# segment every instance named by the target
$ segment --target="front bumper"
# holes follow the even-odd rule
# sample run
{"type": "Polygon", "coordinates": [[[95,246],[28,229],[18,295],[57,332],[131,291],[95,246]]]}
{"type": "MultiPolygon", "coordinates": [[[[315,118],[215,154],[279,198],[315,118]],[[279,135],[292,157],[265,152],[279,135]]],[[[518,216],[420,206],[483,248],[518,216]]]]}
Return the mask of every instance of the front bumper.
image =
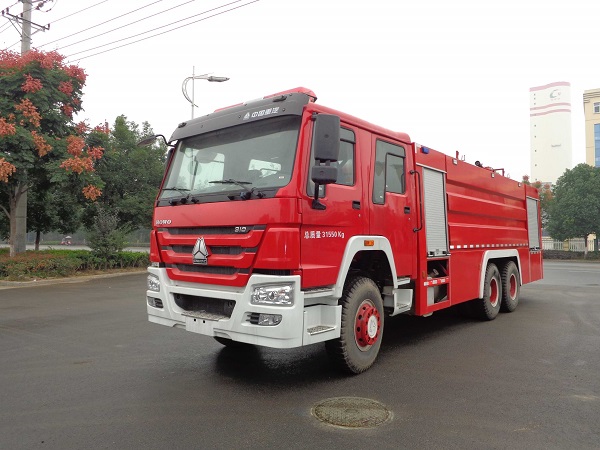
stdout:
{"type": "Polygon", "coordinates": [[[217,336],[235,341],[275,348],[289,348],[302,346],[339,337],[341,322],[341,307],[332,298],[324,298],[322,304],[305,305],[305,294],[300,288],[300,276],[288,276],[252,275],[245,287],[240,288],[175,281],[169,279],[164,268],[149,267],[148,272],[159,278],[160,292],[147,290],[147,309],[149,321],[167,326],[182,328],[188,331],[210,336],[217,336]],[[251,295],[255,285],[288,283],[293,285],[294,304],[290,306],[255,305],[251,303],[251,295]],[[256,319],[260,314],[267,315],[271,314],[281,315],[281,323],[271,326],[258,324],[256,319]]]}

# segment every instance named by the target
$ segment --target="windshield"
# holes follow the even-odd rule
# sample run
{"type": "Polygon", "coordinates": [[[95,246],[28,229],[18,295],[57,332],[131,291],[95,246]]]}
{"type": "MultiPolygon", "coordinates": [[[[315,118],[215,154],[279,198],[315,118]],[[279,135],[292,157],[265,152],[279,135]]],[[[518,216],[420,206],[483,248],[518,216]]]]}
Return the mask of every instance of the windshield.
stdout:
{"type": "Polygon", "coordinates": [[[162,199],[185,196],[201,196],[206,194],[225,193],[276,188],[287,185],[292,172],[299,130],[300,116],[285,116],[236,126],[184,139],[179,143],[160,195],[162,199]]]}

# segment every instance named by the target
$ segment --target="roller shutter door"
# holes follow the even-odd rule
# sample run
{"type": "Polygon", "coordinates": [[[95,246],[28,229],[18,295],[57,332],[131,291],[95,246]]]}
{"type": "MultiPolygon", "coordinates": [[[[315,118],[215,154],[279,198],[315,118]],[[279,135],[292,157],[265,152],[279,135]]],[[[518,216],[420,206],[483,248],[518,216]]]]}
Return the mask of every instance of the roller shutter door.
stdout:
{"type": "Polygon", "coordinates": [[[527,198],[527,203],[528,233],[529,245],[530,249],[540,250],[540,246],[538,206],[539,201],[532,198],[527,198]]]}
{"type": "Polygon", "coordinates": [[[428,256],[438,256],[448,254],[447,219],[446,206],[446,198],[444,173],[427,168],[423,168],[423,179],[426,235],[428,256]]]}

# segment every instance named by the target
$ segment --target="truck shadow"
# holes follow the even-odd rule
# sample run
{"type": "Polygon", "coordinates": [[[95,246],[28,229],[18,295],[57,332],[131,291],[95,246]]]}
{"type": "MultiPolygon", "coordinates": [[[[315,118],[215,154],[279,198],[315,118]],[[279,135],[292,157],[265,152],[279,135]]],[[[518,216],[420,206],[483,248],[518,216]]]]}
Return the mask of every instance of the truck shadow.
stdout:
{"type": "MultiPolygon", "coordinates": [[[[292,349],[278,349],[250,346],[239,348],[223,347],[216,357],[216,370],[219,375],[256,386],[265,385],[273,389],[289,389],[290,383],[296,386],[309,385],[319,381],[345,380],[349,375],[339,371],[329,359],[323,343],[292,349]]],[[[400,364],[406,354],[415,351],[415,347],[425,344],[431,339],[437,339],[455,330],[478,325],[479,321],[467,318],[453,307],[439,312],[428,318],[405,316],[386,318],[383,340],[377,363],[365,373],[375,373],[383,363],[395,365],[395,359],[400,364]]]]}

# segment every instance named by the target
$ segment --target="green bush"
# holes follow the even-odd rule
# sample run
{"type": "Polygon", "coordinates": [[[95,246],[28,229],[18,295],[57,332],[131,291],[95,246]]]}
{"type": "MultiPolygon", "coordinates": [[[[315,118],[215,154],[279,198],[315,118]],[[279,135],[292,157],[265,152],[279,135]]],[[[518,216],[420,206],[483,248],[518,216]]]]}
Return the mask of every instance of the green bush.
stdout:
{"type": "Polygon", "coordinates": [[[595,261],[600,260],[600,252],[592,251],[588,252],[586,258],[584,252],[573,251],[555,250],[543,250],[543,258],[550,260],[588,260],[595,261]]]}
{"type": "Polygon", "coordinates": [[[9,280],[19,280],[35,278],[51,278],[72,276],[78,273],[83,273],[105,269],[119,269],[147,267],[149,263],[149,254],[141,252],[119,252],[110,256],[108,260],[102,258],[87,250],[66,250],[58,249],[38,251],[27,251],[10,259],[8,249],[0,249],[0,277],[9,280]]]}
{"type": "Polygon", "coordinates": [[[0,277],[11,279],[41,278],[58,277],[63,277],[73,275],[79,268],[81,264],[80,260],[76,258],[60,255],[44,254],[40,252],[27,252],[11,258],[7,257],[4,253],[0,258],[0,277]]]}

